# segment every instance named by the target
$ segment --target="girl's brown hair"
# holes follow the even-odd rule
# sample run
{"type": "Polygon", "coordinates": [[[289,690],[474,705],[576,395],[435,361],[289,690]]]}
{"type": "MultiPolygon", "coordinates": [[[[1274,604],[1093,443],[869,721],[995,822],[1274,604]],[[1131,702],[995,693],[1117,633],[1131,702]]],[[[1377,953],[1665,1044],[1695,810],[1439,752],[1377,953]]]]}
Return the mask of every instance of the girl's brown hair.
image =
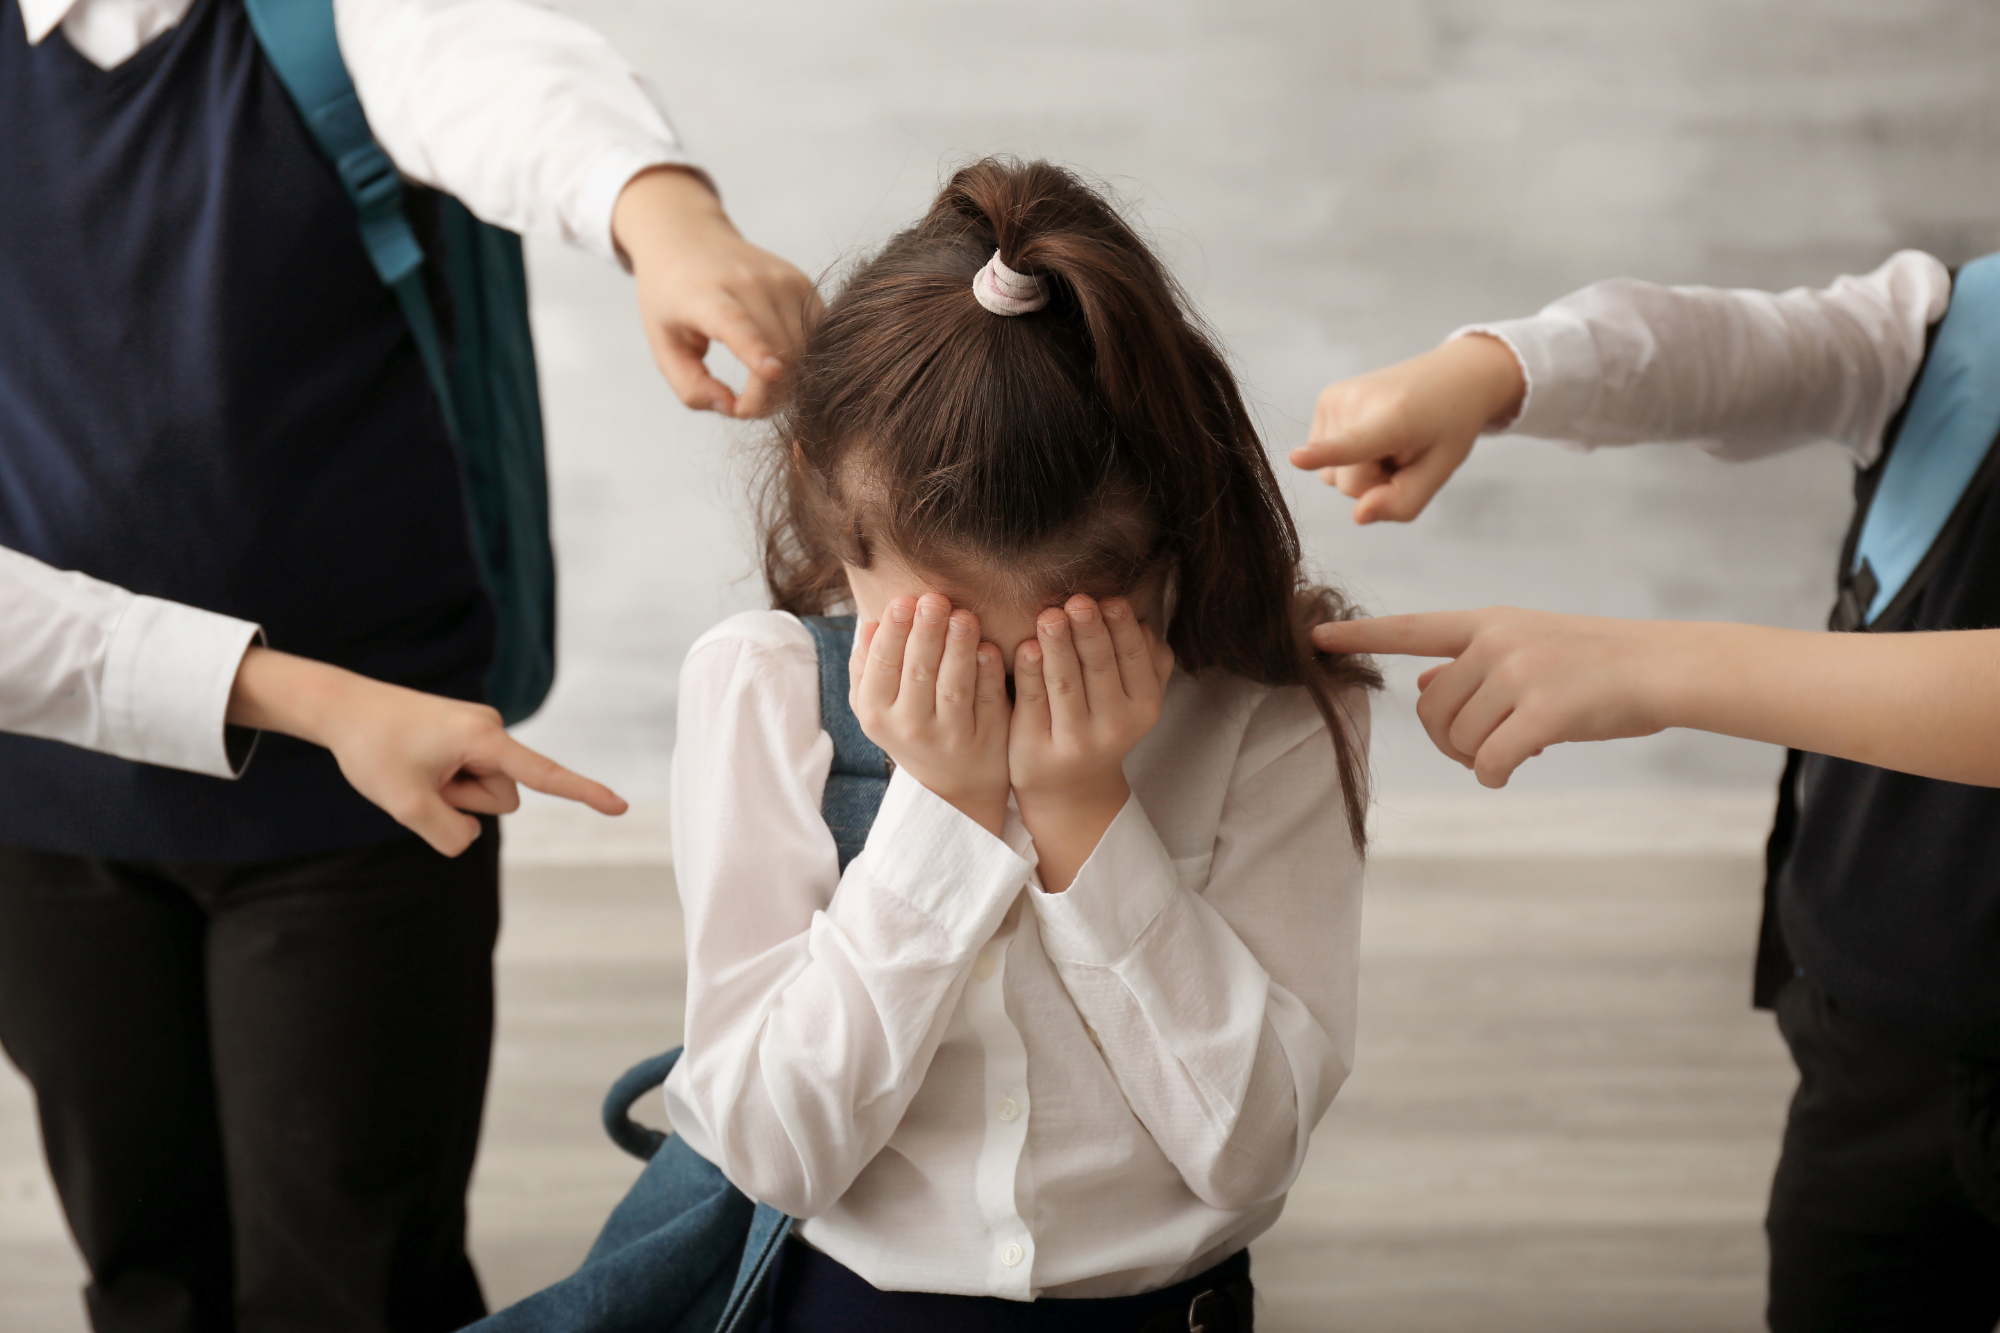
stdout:
{"type": "Polygon", "coordinates": [[[1167,576],[1172,609],[1166,636],[1181,667],[1306,688],[1330,729],[1352,839],[1364,846],[1367,785],[1363,751],[1337,695],[1381,684],[1366,658],[1316,654],[1307,635],[1312,624],[1352,614],[1340,593],[1303,579],[1298,535],[1235,381],[1175,281],[1108,202],[1071,172],[1047,163],[985,159],[956,172],[923,219],[855,269],[811,330],[775,427],[762,494],[763,571],[776,609],[815,615],[850,600],[842,564],[870,565],[874,552],[1026,605],[1057,605],[1074,593],[1121,595],[1155,571],[1167,576]],[[973,296],[972,278],[996,250],[1010,269],[1040,276],[1051,296],[1044,310],[1011,318],[990,313],[973,296]]]}

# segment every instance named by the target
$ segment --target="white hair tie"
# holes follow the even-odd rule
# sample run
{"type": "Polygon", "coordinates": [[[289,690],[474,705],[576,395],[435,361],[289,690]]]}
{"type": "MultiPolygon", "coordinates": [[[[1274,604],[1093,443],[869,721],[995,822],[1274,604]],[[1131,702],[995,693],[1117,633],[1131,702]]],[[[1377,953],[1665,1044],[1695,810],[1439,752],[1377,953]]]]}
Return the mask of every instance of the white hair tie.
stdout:
{"type": "Polygon", "coordinates": [[[975,275],[972,285],[974,295],[985,309],[997,315],[1014,316],[1041,310],[1048,302],[1047,286],[1041,277],[1018,273],[1005,265],[997,248],[992,257],[975,275]]]}

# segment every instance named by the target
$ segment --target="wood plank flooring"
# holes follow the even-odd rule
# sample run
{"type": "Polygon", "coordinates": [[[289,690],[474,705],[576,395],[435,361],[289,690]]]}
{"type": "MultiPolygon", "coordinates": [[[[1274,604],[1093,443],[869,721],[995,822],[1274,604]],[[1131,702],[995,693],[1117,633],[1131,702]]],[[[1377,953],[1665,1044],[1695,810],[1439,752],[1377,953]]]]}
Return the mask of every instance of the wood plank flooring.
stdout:
{"type": "MultiPolygon", "coordinates": [[[[1769,1019],[1746,1004],[1758,866],[1746,855],[1548,860],[1381,859],[1370,874],[1358,1068],[1323,1126],[1283,1221],[1253,1248],[1266,1332],[1422,1333],[1477,1328],[1484,1333],[1733,1333],[1761,1328],[1762,1200],[1792,1079],[1769,1019]]],[[[613,1074],[676,1040],[682,979],[680,919],[664,867],[512,868],[500,965],[500,1024],[486,1134],[473,1200],[474,1248],[491,1301],[502,1304],[571,1270],[636,1169],[598,1129],[597,1102],[613,1074]]],[[[26,1091],[10,1070],[0,1077],[0,1328],[10,1333],[80,1333],[82,1277],[45,1184],[26,1091]]]]}

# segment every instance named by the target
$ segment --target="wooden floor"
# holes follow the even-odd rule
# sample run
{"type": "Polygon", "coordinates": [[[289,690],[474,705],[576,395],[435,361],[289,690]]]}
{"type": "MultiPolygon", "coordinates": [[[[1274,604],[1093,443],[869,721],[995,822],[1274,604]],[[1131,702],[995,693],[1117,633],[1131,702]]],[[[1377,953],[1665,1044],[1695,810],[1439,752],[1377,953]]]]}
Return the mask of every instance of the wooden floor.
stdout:
{"type": "MultiPolygon", "coordinates": [[[[1746,856],[1661,856],[1563,860],[1383,859],[1374,864],[1367,906],[1359,1067],[1324,1125],[1283,1221],[1253,1248],[1266,1330],[1703,1333],[1761,1328],[1762,1199],[1792,1078],[1768,1019],[1745,1004],[1758,867],[1746,856]]],[[[487,1130],[473,1201],[474,1247],[491,1300],[502,1304],[569,1271],[636,1168],[601,1136],[595,1111],[606,1082],[628,1062],[672,1044],[679,1028],[681,925],[664,868],[511,869],[500,968],[501,1017],[487,1130]]],[[[0,1331],[77,1333],[81,1277],[44,1181],[26,1092],[10,1071],[0,1076],[0,1331]]]]}

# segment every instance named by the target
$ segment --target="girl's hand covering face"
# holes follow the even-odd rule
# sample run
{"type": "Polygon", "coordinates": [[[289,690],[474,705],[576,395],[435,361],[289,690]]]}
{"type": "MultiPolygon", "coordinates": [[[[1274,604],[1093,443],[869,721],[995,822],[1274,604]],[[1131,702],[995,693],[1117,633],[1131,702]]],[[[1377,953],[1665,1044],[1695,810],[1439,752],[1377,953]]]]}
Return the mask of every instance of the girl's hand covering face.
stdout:
{"type": "Polygon", "coordinates": [[[1159,719],[1166,683],[1173,669],[1173,651],[1139,620],[1126,598],[1098,601],[1081,594],[1037,617],[1037,635],[1016,648],[1015,705],[1009,740],[1009,765],[1018,804],[1032,831],[1043,812],[1065,811],[1075,815],[1108,813],[1096,829],[1099,836],[1129,795],[1122,768],[1126,755],[1159,719]]]}
{"type": "Polygon", "coordinates": [[[1009,784],[1009,711],[1002,658],[996,646],[981,642],[978,617],[966,610],[953,610],[948,599],[935,593],[918,598],[896,597],[885,606],[883,622],[865,622],[858,627],[850,667],[850,702],[864,733],[919,782],[997,836],[1005,822],[1009,784]]]}

